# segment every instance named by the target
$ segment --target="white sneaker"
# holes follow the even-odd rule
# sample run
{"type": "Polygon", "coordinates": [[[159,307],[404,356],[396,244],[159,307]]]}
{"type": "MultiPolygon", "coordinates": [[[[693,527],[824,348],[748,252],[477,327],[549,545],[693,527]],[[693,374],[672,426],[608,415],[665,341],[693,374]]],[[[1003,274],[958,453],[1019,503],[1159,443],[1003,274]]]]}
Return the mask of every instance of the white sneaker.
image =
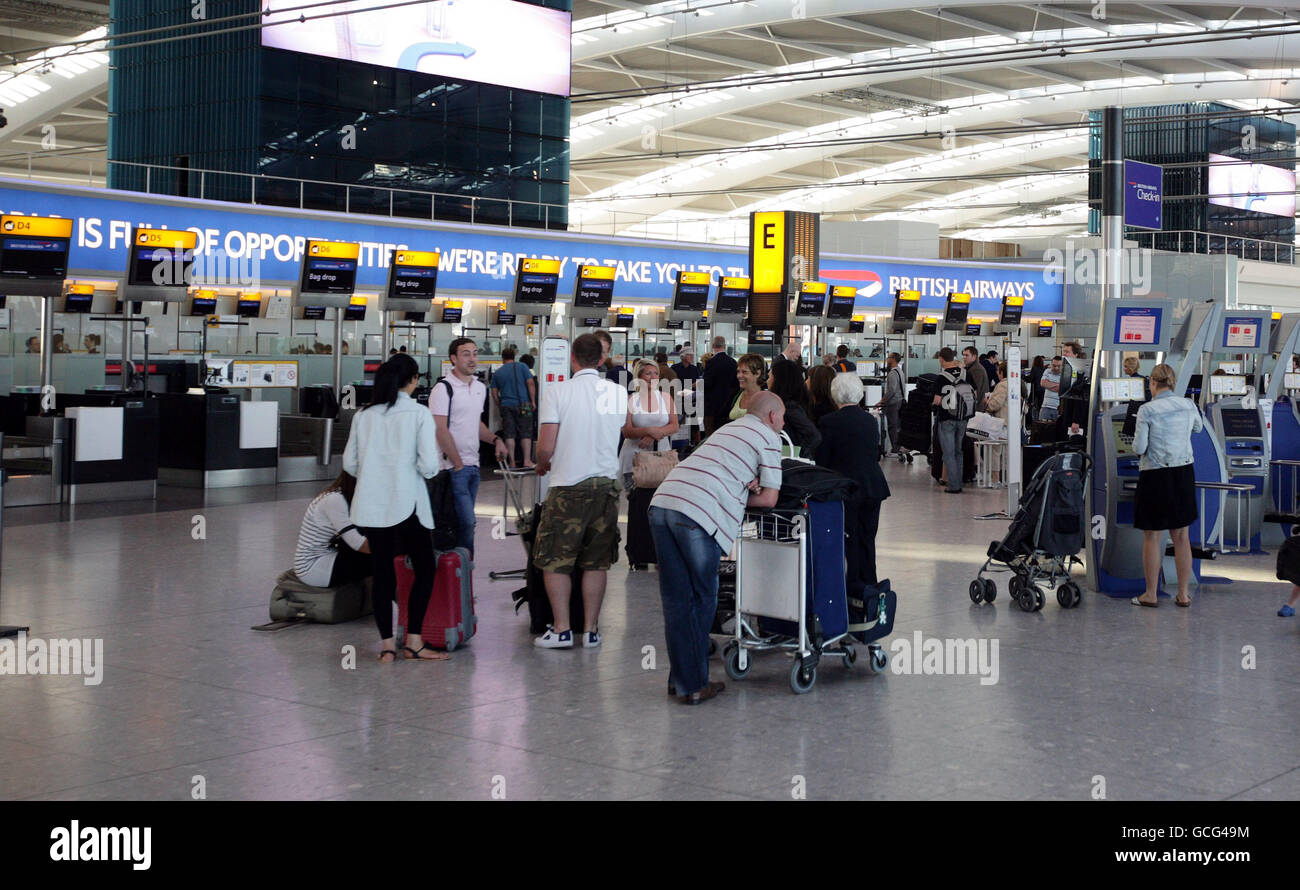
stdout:
{"type": "Polygon", "coordinates": [[[561,633],[555,632],[553,626],[549,626],[544,634],[534,640],[534,646],[540,648],[557,649],[574,647],[574,643],[572,630],[567,630],[561,633]]]}
{"type": "Polygon", "coordinates": [[[601,638],[599,632],[585,632],[581,635],[583,648],[598,648],[601,644],[601,638]]]}

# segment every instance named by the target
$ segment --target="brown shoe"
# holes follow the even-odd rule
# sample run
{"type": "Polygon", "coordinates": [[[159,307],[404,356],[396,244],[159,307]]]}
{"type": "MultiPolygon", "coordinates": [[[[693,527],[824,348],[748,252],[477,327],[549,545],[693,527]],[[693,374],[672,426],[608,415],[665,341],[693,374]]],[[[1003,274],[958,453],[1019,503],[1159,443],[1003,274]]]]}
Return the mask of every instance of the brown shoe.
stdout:
{"type": "Polygon", "coordinates": [[[721,682],[709,682],[705,688],[699,691],[678,697],[683,704],[692,705],[696,705],[715,697],[725,689],[725,684],[721,682]]]}

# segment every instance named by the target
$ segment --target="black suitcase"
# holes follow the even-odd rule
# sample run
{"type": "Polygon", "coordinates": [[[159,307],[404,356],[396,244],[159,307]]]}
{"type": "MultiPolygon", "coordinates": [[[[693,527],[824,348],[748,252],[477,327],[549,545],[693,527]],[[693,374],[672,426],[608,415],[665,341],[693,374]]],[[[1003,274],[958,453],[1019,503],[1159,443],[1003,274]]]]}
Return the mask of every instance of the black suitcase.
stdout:
{"type": "MultiPolygon", "coordinates": [[[[528,609],[530,620],[530,633],[542,634],[554,619],[553,612],[545,589],[542,571],[535,566],[532,560],[532,549],[535,538],[535,530],[542,515],[543,505],[539,503],[521,524],[520,535],[528,555],[528,560],[525,578],[526,584],[512,593],[516,614],[526,605],[528,609]]],[[[579,632],[585,629],[585,613],[581,591],[583,572],[580,568],[575,567],[571,576],[570,615],[571,627],[579,632]]]]}
{"type": "Polygon", "coordinates": [[[655,489],[634,487],[628,492],[627,531],[625,542],[625,552],[629,563],[633,565],[658,564],[653,538],[648,519],[648,512],[655,489]]]}

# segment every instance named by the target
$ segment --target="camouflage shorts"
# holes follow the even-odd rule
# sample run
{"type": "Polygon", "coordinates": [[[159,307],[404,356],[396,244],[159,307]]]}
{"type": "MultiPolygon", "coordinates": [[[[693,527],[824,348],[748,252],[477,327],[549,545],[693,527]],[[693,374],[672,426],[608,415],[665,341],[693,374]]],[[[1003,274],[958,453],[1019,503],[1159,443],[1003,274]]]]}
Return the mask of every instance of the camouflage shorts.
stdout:
{"type": "Polygon", "coordinates": [[[593,477],[572,486],[552,487],[548,492],[541,521],[534,540],[533,563],[542,571],[571,574],[575,566],[585,571],[604,571],[616,562],[620,535],[618,524],[619,492],[614,480],[604,477],[593,477]]]}

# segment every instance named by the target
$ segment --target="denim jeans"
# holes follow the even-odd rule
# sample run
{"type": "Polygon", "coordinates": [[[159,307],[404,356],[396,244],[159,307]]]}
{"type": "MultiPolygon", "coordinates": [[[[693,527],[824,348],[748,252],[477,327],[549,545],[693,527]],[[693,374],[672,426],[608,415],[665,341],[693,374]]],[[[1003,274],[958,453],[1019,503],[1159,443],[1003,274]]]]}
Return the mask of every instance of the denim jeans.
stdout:
{"type": "Polygon", "coordinates": [[[1059,409],[1055,407],[1051,407],[1043,406],[1040,410],[1038,420],[1043,421],[1054,421],[1058,419],[1059,415],[1059,409]]]}
{"type": "Polygon", "coordinates": [[[716,540],[694,521],[680,512],[653,506],[649,510],[649,521],[657,552],[660,588],[670,666],[669,681],[680,695],[701,691],[707,686],[709,677],[709,634],[717,608],[718,572],[722,551],[716,540]]]}
{"type": "Polygon", "coordinates": [[[967,425],[967,421],[942,420],[937,423],[939,441],[943,456],[943,460],[947,475],[947,488],[951,491],[961,491],[963,482],[963,462],[962,449],[967,425]]]}
{"type": "Polygon", "coordinates": [[[474,554],[475,521],[475,503],[480,481],[480,467],[465,465],[458,471],[452,470],[451,484],[459,526],[457,546],[462,547],[469,551],[471,558],[474,554]]]}

